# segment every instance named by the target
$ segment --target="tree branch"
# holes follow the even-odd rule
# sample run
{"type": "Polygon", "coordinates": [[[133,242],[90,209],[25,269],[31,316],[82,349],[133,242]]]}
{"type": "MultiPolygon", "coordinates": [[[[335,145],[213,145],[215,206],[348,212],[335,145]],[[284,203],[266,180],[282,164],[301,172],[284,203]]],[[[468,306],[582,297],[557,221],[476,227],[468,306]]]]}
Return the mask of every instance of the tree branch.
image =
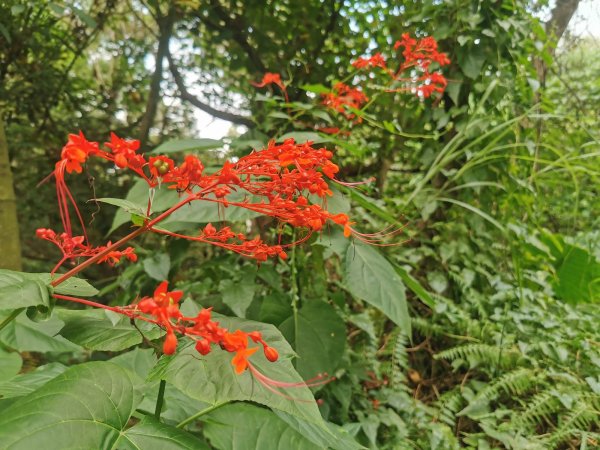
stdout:
{"type": "Polygon", "coordinates": [[[155,58],[155,68],[151,79],[150,90],[147,101],[145,114],[141,123],[139,138],[142,148],[145,148],[148,141],[150,131],[156,115],[158,103],[160,95],[160,84],[163,78],[163,62],[168,50],[170,39],[172,35],[175,18],[175,8],[171,6],[166,16],[159,17],[157,21],[159,32],[158,48],[155,58]]]}
{"type": "Polygon", "coordinates": [[[217,118],[237,124],[244,125],[253,128],[255,125],[251,118],[242,116],[228,112],[218,110],[203,102],[187,90],[185,83],[167,47],[166,56],[168,60],[171,73],[180,92],[180,98],[183,100],[188,102],[199,109],[217,118]]]}

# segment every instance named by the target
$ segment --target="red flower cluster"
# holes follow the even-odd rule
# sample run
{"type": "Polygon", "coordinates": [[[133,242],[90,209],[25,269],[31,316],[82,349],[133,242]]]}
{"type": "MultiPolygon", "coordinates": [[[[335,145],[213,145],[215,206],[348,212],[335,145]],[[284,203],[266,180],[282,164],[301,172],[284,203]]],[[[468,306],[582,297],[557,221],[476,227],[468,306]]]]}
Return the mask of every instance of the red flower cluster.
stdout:
{"type": "Polygon", "coordinates": [[[387,69],[385,58],[379,52],[369,58],[360,57],[352,63],[352,67],[353,66],[358,69],[379,67],[383,69],[387,69]]]}
{"type": "MultiPolygon", "coordinates": [[[[111,245],[110,241],[105,246],[91,247],[85,243],[85,236],[71,236],[65,232],[59,234],[50,229],[41,228],[36,230],[36,234],[38,238],[46,240],[54,244],[61,250],[63,257],[51,272],[54,273],[65,261],[82,257],[92,257],[104,251],[111,245]]],[[[105,262],[112,266],[119,262],[124,257],[133,262],[137,261],[137,256],[134,251],[133,247],[128,247],[123,250],[112,250],[97,261],[98,264],[105,262]]]]}
{"type": "Polygon", "coordinates": [[[438,52],[438,45],[434,37],[428,37],[418,40],[411,38],[408,33],[403,33],[401,40],[396,41],[393,48],[397,50],[403,48],[402,54],[403,60],[395,72],[388,67],[388,63],[379,52],[369,58],[360,57],[351,64],[356,68],[361,69],[380,67],[389,75],[392,81],[408,84],[408,87],[387,90],[390,92],[413,91],[425,98],[430,97],[434,92],[443,93],[447,85],[447,80],[440,72],[430,72],[430,67],[435,61],[440,67],[450,63],[446,54],[438,52]],[[402,76],[411,68],[417,72],[402,76]]]}
{"type": "Polygon", "coordinates": [[[368,100],[367,96],[358,88],[353,88],[341,82],[337,82],[333,88],[333,92],[322,94],[322,104],[340,113],[350,120],[356,119],[356,122],[361,122],[362,118],[358,117],[353,113],[347,109],[349,107],[355,109],[360,109],[368,100]]]}
{"type": "Polygon", "coordinates": [[[130,307],[152,317],[151,321],[163,327],[167,333],[163,345],[163,352],[168,355],[174,354],[178,342],[176,332],[189,337],[196,342],[195,347],[198,352],[203,355],[210,353],[214,344],[219,345],[222,349],[235,354],[232,363],[237,374],[243,373],[250,365],[248,358],[257,351],[259,347],[249,347],[249,341],[260,344],[263,348],[265,356],[269,361],[274,362],[278,359],[278,352],[264,341],[260,332],[256,331],[247,333],[240,330],[232,332],[225,328],[219,326],[219,322],[211,320],[211,308],[201,310],[196,317],[184,317],[179,308],[179,302],[183,295],[183,291],[167,291],[168,283],[164,280],[155,290],[153,297],[146,297],[130,307]]]}
{"type": "MultiPolygon", "coordinates": [[[[65,182],[65,172],[81,172],[81,165],[93,156],[113,162],[118,167],[130,169],[144,179],[151,188],[161,184],[187,194],[186,198],[158,218],[145,220],[145,231],[206,243],[227,249],[261,262],[270,257],[288,258],[285,249],[305,241],[313,232],[321,230],[328,221],[343,227],[346,237],[353,233],[348,217],[344,214],[333,215],[320,205],[308,202],[307,193],[323,198],[332,194],[326,179],[343,184],[335,178],[340,169],[331,160],[334,153],[324,148],[314,148],[309,141],[300,145],[291,138],[280,144],[271,141],[266,148],[246,155],[234,163],[225,162],[221,169],[211,174],[205,174],[202,162],[196,156],[188,155],[180,165],[163,155],[146,158],[137,152],[140,142],[125,140],[111,133],[111,141],[105,144],[108,150],[103,150],[97,142],[89,142],[80,131],[79,135],[70,135],[54,173],[64,233],[58,234],[42,228],[37,236],[52,242],[61,249],[63,256],[54,271],[69,259],[100,256],[93,262],[108,262],[112,266],[124,257],[132,261],[137,259],[132,247],[122,250],[111,248],[112,244],[95,247],[88,242],[84,221],[65,182]],[[251,239],[226,227],[218,230],[210,224],[198,235],[187,235],[170,232],[156,226],[159,222],[180,207],[192,201],[206,201],[218,203],[225,207],[240,207],[278,219],[281,223],[304,229],[306,233],[295,242],[271,245],[257,237],[251,239]],[[81,235],[73,235],[70,210],[73,209],[82,229],[81,235]],[[245,200],[230,200],[229,195],[235,191],[247,193],[245,200]]],[[[336,101],[357,106],[366,99],[362,93],[339,83],[336,87],[341,96],[336,101]]]]}

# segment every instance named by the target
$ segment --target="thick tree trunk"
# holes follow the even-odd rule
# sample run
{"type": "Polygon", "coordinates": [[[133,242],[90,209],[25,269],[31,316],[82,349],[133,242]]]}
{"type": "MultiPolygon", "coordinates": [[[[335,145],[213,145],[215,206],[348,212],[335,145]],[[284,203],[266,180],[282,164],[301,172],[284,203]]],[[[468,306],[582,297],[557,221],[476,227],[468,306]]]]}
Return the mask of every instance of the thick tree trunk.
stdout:
{"type": "Polygon", "coordinates": [[[16,209],[16,199],[13,187],[13,179],[9,160],[8,145],[4,129],[4,117],[0,109],[0,269],[22,270],[19,228],[16,209]]]}
{"type": "Polygon", "coordinates": [[[149,138],[150,130],[155,120],[159,99],[160,101],[160,84],[163,78],[163,63],[168,53],[169,42],[172,34],[175,16],[173,7],[171,7],[167,15],[158,19],[159,32],[159,39],[157,52],[155,58],[155,69],[151,79],[150,90],[148,97],[145,114],[140,127],[140,139],[142,150],[146,147],[149,138]]]}

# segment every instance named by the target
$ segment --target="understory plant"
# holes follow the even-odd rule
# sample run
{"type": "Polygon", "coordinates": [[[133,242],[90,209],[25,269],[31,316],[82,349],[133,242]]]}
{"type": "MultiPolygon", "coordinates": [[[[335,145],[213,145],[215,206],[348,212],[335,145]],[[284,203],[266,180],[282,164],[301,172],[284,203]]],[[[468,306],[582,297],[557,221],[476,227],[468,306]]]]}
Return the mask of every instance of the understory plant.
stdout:
{"type": "MultiPolygon", "coordinates": [[[[151,235],[166,240],[205,244],[255,260],[257,276],[261,276],[261,263],[275,268],[289,263],[294,282],[291,295],[292,331],[285,334],[299,352],[301,322],[329,314],[338,322],[337,314],[327,301],[314,304],[311,318],[307,304],[299,308],[297,261],[302,257],[295,247],[315,240],[314,234],[327,234],[319,239],[336,239],[339,245],[352,246],[373,264],[363,261],[351,290],[408,330],[410,326],[402,284],[389,263],[372,247],[398,245],[402,227],[394,222],[380,231],[366,232],[347,212],[339,211],[340,190],[351,191],[374,180],[342,181],[332,146],[320,146],[305,136],[280,136],[242,156],[235,156],[218,167],[206,167],[198,156],[187,153],[179,163],[166,154],[140,152],[140,141],[124,139],[113,133],[105,144],[88,140],[82,131],[70,135],[51,174],[42,181],[41,188],[54,181],[62,230],[49,226],[37,229],[37,237],[54,245],[62,254],[49,274],[0,271],[0,302],[5,385],[1,385],[0,441],[5,449],[30,448],[44,443],[52,448],[162,448],[163,441],[176,448],[204,448],[206,439],[219,448],[228,448],[225,435],[199,420],[207,413],[216,424],[225,404],[237,405],[229,414],[247,410],[243,415],[273,422],[269,432],[278,439],[300,440],[305,447],[361,448],[348,431],[323,420],[313,393],[325,384],[337,382],[332,373],[310,371],[310,357],[302,350],[307,369],[291,365],[294,353],[276,326],[244,319],[248,306],[242,298],[244,290],[254,290],[255,276],[229,282],[232,292],[227,304],[240,318],[228,318],[213,312],[213,307],[184,298],[185,289],[169,288],[168,274],[143,262],[144,269],[155,281],[151,292],[135,292],[123,303],[94,298],[99,292],[79,276],[97,264],[134,268],[140,253],[149,257],[153,250],[136,247],[136,240],[151,235]],[[93,201],[117,206],[130,215],[130,232],[114,241],[95,246],[93,229],[67,184],[70,177],[81,173],[91,160],[108,162],[110,172],[127,171],[138,177],[144,202],[94,196],[93,201]],[[50,351],[52,362],[32,372],[19,375],[23,359],[19,352],[50,351]],[[239,214],[274,225],[251,236],[251,223],[228,224],[228,216],[239,214]],[[189,211],[204,211],[213,206],[217,218],[200,217],[195,226],[188,219],[182,230],[177,221],[189,211]],[[358,279],[378,266],[385,287],[366,286],[358,279]],[[95,358],[89,351],[99,351],[107,361],[85,362],[95,358]],[[45,348],[30,342],[30,333],[42,338],[45,348]],[[364,289],[388,289],[374,297],[364,289]],[[389,291],[390,281],[402,289],[389,291]],[[271,409],[257,409],[256,402],[271,409]],[[136,345],[136,350],[120,353],[136,345]]],[[[393,46],[387,59],[379,53],[357,59],[347,79],[336,82],[315,99],[321,114],[308,126],[321,132],[316,136],[347,135],[365,121],[376,123],[366,110],[379,96],[410,92],[421,100],[443,93],[448,83],[438,69],[450,62],[433,38],[413,39],[407,33],[393,46]],[[360,79],[370,72],[379,82],[360,87],[360,79]],[[333,114],[340,127],[325,127],[333,114]]],[[[288,86],[278,74],[266,73],[256,87],[276,86],[284,96],[281,114],[287,115],[298,106],[288,98],[288,86]]],[[[331,336],[338,342],[345,334],[343,326],[331,336]]],[[[323,254],[315,256],[314,264],[323,264],[323,254]]],[[[332,350],[328,342],[323,351],[332,350]]]]}

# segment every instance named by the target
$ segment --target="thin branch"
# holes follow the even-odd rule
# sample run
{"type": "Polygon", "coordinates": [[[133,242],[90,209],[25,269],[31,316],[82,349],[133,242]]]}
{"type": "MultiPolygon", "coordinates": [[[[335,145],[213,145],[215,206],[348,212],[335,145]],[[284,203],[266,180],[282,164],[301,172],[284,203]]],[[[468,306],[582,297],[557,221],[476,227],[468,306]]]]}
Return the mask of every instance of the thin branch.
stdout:
{"type": "Polygon", "coordinates": [[[245,125],[252,128],[256,125],[250,118],[227,112],[218,110],[203,102],[187,90],[184,80],[177,67],[168,48],[166,55],[169,62],[169,67],[180,93],[180,98],[183,100],[188,102],[199,109],[217,118],[237,124],[245,125]]]}

